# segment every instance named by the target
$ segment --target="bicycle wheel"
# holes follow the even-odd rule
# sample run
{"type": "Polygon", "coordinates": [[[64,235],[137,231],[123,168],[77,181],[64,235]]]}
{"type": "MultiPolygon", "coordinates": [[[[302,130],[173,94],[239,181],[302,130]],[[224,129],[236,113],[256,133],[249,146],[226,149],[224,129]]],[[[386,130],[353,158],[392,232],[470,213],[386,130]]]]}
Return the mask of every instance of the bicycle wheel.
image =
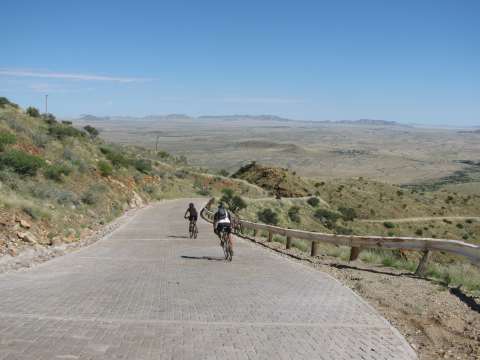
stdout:
{"type": "Polygon", "coordinates": [[[191,240],[194,236],[194,224],[190,223],[189,226],[189,234],[191,240]]]}
{"type": "Polygon", "coordinates": [[[223,248],[225,260],[228,260],[229,258],[229,248],[228,241],[226,237],[226,233],[224,232],[222,232],[222,236],[221,234],[223,248]]]}
{"type": "Polygon", "coordinates": [[[198,235],[198,228],[195,222],[194,227],[194,239],[196,239],[198,235]]]}
{"type": "Polygon", "coordinates": [[[231,261],[232,261],[233,257],[233,253],[232,244],[230,239],[227,240],[228,246],[228,255],[229,253],[228,260],[231,261]]]}

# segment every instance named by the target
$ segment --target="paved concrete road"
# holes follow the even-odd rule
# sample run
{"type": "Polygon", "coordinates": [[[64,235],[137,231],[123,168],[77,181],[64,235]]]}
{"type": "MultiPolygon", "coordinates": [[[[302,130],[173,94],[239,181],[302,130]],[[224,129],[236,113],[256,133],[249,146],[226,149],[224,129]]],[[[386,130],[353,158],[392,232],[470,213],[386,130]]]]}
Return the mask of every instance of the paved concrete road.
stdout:
{"type": "Polygon", "coordinates": [[[238,239],[233,263],[221,261],[222,252],[208,224],[199,219],[200,238],[193,240],[186,238],[187,223],[182,218],[188,200],[177,200],[162,203],[142,210],[111,235],[91,246],[25,271],[0,275],[0,359],[271,359],[416,359],[415,354],[400,335],[368,305],[331,277],[279,256],[246,241],[238,239]]]}

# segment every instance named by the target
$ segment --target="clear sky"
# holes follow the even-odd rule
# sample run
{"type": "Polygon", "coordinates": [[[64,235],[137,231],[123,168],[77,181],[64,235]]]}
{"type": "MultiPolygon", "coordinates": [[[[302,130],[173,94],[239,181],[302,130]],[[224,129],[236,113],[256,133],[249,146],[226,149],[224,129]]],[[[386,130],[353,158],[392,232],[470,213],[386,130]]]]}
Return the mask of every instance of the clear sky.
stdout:
{"type": "Polygon", "coordinates": [[[432,124],[480,125],[480,0],[352,0],[318,1],[247,0],[95,1],[5,0],[0,7],[0,94],[22,105],[43,106],[43,95],[49,93],[49,110],[60,116],[75,116],[86,113],[98,115],[137,115],[174,113],[201,114],[274,114],[298,119],[329,120],[368,118],[432,124]]]}

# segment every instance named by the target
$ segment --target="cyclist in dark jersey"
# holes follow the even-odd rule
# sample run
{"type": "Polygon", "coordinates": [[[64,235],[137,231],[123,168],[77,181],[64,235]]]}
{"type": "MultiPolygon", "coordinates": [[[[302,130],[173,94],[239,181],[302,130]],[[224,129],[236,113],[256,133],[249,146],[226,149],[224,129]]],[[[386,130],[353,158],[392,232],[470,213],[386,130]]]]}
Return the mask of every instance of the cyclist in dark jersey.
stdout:
{"type": "Polygon", "coordinates": [[[198,213],[193,203],[190,203],[189,206],[186,211],[184,217],[185,219],[189,219],[190,222],[196,222],[198,219],[198,213]],[[188,213],[188,217],[187,215],[188,213]]]}

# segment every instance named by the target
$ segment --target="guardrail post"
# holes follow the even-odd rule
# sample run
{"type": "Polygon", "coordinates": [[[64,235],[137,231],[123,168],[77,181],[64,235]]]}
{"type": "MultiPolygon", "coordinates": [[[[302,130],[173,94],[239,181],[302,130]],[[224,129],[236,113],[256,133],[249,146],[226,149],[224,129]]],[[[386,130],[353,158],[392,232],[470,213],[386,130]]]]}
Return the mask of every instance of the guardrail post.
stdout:
{"type": "Polygon", "coordinates": [[[423,250],[423,255],[417,268],[415,272],[415,275],[419,276],[423,276],[425,273],[427,269],[427,265],[429,260],[431,256],[431,251],[427,250],[425,250],[424,252],[423,250]]]}
{"type": "Polygon", "coordinates": [[[361,251],[361,248],[359,247],[351,247],[350,256],[349,261],[353,261],[357,259],[361,251]]]}
{"type": "Polygon", "coordinates": [[[253,237],[255,238],[257,235],[257,229],[254,229],[253,232],[253,237]]]}
{"type": "Polygon", "coordinates": [[[286,239],[286,249],[290,249],[292,245],[292,238],[289,236],[287,236],[286,239]]]}
{"type": "Polygon", "coordinates": [[[319,243],[316,241],[312,241],[311,246],[311,255],[312,257],[316,257],[318,255],[319,243]]]}
{"type": "Polygon", "coordinates": [[[269,231],[268,234],[268,242],[271,242],[273,237],[273,235],[272,231],[269,231]]]}

